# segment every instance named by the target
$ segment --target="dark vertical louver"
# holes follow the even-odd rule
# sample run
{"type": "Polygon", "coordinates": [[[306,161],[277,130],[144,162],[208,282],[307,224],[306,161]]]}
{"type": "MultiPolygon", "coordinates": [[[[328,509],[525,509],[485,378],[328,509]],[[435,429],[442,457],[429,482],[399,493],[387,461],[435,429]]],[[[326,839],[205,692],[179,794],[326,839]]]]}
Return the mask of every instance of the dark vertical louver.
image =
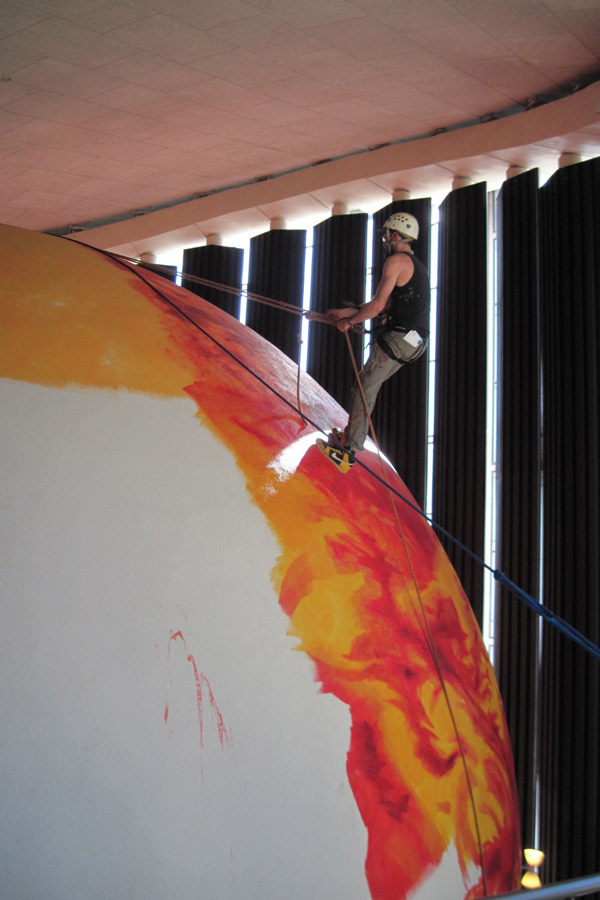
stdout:
{"type": "MultiPolygon", "coordinates": [[[[599,644],[599,563],[600,559],[599,498],[599,400],[598,395],[600,334],[598,305],[600,290],[600,158],[559,170],[541,190],[541,317],[543,393],[544,497],[543,602],[594,642],[599,644]]],[[[600,671],[599,661],[547,624],[543,628],[542,661],[543,696],[540,749],[541,797],[541,846],[547,852],[546,881],[555,881],[600,871],[599,785],[600,671]]]]}
{"type": "MultiPolygon", "coordinates": [[[[302,308],[306,243],[306,230],[274,230],[252,238],[250,244],[250,256],[248,286],[248,293],[292,304],[302,308]]],[[[298,363],[300,346],[299,339],[302,323],[300,315],[280,310],[248,298],[246,324],[275,345],[294,361],[298,363]]]]}
{"type": "MultiPolygon", "coordinates": [[[[440,235],[437,316],[435,443],[434,458],[433,519],[479,557],[483,557],[484,540],[485,487],[486,391],[486,285],[487,277],[486,184],[481,183],[450,192],[440,207],[440,235]]],[[[459,577],[480,624],[482,619],[483,593],[483,573],[480,565],[449,540],[442,537],[442,542],[459,577]]]]}
{"type": "Polygon", "coordinates": [[[208,245],[201,247],[184,250],[182,286],[198,295],[239,319],[243,260],[243,249],[215,245],[208,245]],[[184,275],[190,275],[216,285],[224,285],[235,290],[229,291],[187,279],[184,275]]]}
{"type": "MultiPolygon", "coordinates": [[[[424,506],[427,451],[427,424],[428,354],[424,354],[416,363],[407,366],[398,374],[386,382],[381,389],[373,414],[373,424],[381,449],[392,462],[420,506],[424,506]]],[[[385,259],[381,237],[378,231],[391,213],[403,211],[413,214],[419,223],[419,238],[413,245],[415,255],[430,269],[431,199],[422,199],[395,201],[373,215],[372,295],[374,294],[380,277],[385,259]]]]}
{"type": "MultiPolygon", "coordinates": [[[[333,307],[341,307],[347,304],[359,305],[365,301],[367,214],[334,215],[314,228],[311,297],[311,309],[323,313],[333,307]]],[[[311,322],[309,328],[307,367],[308,373],[333,397],[347,410],[349,393],[355,377],[345,338],[335,327],[321,323],[311,322]]],[[[352,347],[360,370],[362,362],[362,335],[351,334],[352,347]]],[[[345,427],[345,422],[328,424],[345,427]]]]}
{"type": "MultiPolygon", "coordinates": [[[[498,517],[497,566],[516,584],[535,598],[539,597],[540,521],[540,364],[538,308],[538,171],[533,169],[504,183],[498,198],[498,324],[499,332],[498,373],[498,517]]],[[[534,830],[538,669],[537,658],[539,618],[532,610],[504,589],[497,592],[496,619],[496,666],[513,748],[524,846],[534,846],[534,830]]]]}

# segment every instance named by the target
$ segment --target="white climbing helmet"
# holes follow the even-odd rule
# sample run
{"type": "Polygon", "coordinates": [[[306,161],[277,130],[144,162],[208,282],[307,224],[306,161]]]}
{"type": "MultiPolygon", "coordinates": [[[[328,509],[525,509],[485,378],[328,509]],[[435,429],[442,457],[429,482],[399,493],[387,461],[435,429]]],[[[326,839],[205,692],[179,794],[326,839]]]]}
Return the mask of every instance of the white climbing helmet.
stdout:
{"type": "Polygon", "coordinates": [[[390,215],[384,224],[383,229],[397,232],[403,237],[408,240],[417,240],[419,232],[419,225],[417,220],[411,213],[399,212],[390,215]]]}

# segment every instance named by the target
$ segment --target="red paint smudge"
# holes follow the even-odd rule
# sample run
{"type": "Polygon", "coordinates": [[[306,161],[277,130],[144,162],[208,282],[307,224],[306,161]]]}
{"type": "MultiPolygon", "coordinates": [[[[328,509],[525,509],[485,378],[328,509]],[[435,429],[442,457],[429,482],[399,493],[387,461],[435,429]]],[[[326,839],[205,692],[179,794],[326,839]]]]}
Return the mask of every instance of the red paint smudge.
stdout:
{"type": "Polygon", "coordinates": [[[302,598],[309,594],[313,584],[315,577],[306,558],[303,555],[291,563],[285,575],[280,591],[279,602],[282,609],[290,618],[294,613],[298,604],[302,598]]]}
{"type": "MultiPolygon", "coordinates": [[[[219,739],[222,749],[231,745],[231,736],[226,726],[222,715],[217,704],[209,681],[205,675],[199,671],[193,654],[188,651],[183,633],[179,630],[170,634],[167,652],[167,678],[170,682],[171,646],[178,638],[182,642],[187,661],[191,664],[194,675],[199,726],[201,749],[204,745],[204,706],[205,694],[208,698],[209,706],[217,725],[219,739]]],[[[168,698],[165,699],[164,721],[167,725],[169,717],[169,705],[168,698]]]]}

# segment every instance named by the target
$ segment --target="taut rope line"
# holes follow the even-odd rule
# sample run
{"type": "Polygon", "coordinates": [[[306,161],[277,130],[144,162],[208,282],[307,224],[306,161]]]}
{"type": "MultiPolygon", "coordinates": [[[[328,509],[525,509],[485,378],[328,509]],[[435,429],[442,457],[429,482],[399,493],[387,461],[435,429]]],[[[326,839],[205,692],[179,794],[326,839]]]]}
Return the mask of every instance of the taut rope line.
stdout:
{"type": "MultiPolygon", "coordinates": [[[[600,661],[600,647],[580,632],[573,626],[511,581],[501,570],[493,568],[449,531],[435,521],[391,486],[387,485],[384,479],[357,458],[356,463],[365,470],[374,478],[385,486],[406,505],[426,520],[438,533],[443,535],[483,568],[490,572],[497,582],[531,608],[539,616],[543,618],[600,661]]],[[[294,405],[201,327],[182,311],[157,288],[149,282],[138,272],[128,267],[132,271],[159,296],[248,372],[320,433],[327,437],[327,431],[299,411],[294,405]]],[[[144,268],[139,260],[116,254],[68,239],[73,243],[79,243],[88,249],[94,250],[110,258],[134,263],[136,268],[144,268]]],[[[327,324],[336,324],[322,314],[310,313],[309,317],[327,324]]],[[[296,314],[309,315],[307,311],[294,306],[293,310],[296,314]]],[[[151,270],[161,268],[151,264],[147,267],[151,270]]],[[[280,301],[273,301],[274,306],[280,301]]]]}
{"type": "MultiPolygon", "coordinates": [[[[235,296],[243,294],[249,300],[303,317],[329,324],[333,324],[325,313],[319,313],[304,309],[296,304],[278,300],[248,291],[242,288],[223,284],[198,276],[181,272],[181,280],[185,281],[235,296]]],[[[136,259],[119,254],[114,254],[107,251],[101,251],[114,258],[120,259],[151,271],[163,268],[167,275],[169,267],[152,264],[147,264],[136,259]]]]}

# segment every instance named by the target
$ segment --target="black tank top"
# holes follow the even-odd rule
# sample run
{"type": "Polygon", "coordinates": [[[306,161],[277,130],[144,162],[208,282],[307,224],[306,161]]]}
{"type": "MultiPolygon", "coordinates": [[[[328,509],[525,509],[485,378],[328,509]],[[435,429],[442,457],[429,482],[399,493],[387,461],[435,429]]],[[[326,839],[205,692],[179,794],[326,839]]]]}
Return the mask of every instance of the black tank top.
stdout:
{"type": "Polygon", "coordinates": [[[408,283],[402,286],[395,286],[391,293],[382,317],[385,323],[384,330],[403,329],[409,331],[414,329],[424,338],[429,337],[430,323],[430,283],[428,271],[421,261],[412,254],[405,251],[400,251],[405,255],[411,256],[414,266],[414,272],[408,283]]]}

